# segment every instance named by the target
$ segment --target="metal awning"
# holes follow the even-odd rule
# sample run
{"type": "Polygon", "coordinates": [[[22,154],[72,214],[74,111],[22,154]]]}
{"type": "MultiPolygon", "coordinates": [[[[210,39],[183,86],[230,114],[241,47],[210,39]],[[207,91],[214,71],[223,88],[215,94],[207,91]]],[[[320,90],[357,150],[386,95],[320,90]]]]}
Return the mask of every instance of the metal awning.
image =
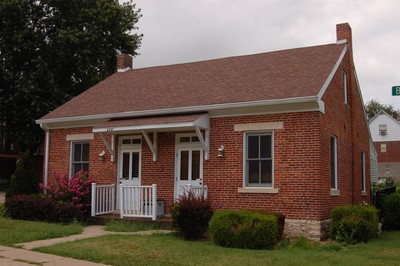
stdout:
{"type": "Polygon", "coordinates": [[[115,153],[114,150],[114,136],[122,134],[135,134],[139,133],[143,135],[147,143],[153,154],[153,161],[157,160],[157,132],[180,131],[195,131],[202,145],[205,155],[205,159],[208,160],[209,156],[209,142],[210,120],[208,113],[202,113],[198,114],[178,115],[136,118],[117,120],[111,120],[99,125],[95,126],[92,131],[95,133],[99,133],[103,141],[111,155],[111,159],[113,162],[115,153]],[[104,134],[112,134],[111,146],[107,141],[104,136],[104,134]],[[152,141],[147,133],[153,133],[153,139],[152,141]],[[201,130],[205,131],[204,138],[201,130]]]}
{"type": "Polygon", "coordinates": [[[180,130],[190,130],[194,127],[198,127],[201,129],[209,129],[210,124],[209,121],[209,117],[208,113],[204,113],[200,114],[179,115],[171,116],[150,117],[140,118],[136,118],[117,120],[111,120],[96,126],[92,129],[94,133],[112,133],[116,134],[127,133],[139,133],[143,130],[149,130],[155,132],[177,131],[180,130]]]}

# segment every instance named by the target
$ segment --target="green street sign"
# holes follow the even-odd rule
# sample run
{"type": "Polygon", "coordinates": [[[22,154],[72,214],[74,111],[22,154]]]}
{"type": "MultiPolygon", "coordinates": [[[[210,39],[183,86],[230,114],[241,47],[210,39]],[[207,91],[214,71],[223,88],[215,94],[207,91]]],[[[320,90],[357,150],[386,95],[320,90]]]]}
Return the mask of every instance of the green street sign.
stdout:
{"type": "Polygon", "coordinates": [[[400,96],[400,86],[393,86],[392,89],[392,96],[400,96]]]}

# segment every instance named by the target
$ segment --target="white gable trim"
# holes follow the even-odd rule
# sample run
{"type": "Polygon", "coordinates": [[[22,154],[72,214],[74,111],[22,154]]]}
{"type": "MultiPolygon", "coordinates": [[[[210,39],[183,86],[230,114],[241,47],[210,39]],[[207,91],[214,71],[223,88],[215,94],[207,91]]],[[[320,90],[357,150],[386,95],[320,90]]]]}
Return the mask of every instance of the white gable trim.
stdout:
{"type": "Polygon", "coordinates": [[[341,63],[347,51],[347,45],[345,45],[343,50],[338,60],[332,70],[322,87],[320,91],[317,96],[320,100],[321,99],[328,87],[341,63]]]}

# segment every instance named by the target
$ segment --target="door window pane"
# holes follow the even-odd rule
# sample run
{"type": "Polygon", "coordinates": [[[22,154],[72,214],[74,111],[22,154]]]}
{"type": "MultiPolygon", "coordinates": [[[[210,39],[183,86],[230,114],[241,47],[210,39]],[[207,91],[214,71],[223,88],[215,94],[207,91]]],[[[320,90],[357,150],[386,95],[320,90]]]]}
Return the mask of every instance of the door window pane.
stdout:
{"type": "Polygon", "coordinates": [[[188,173],[189,155],[189,151],[181,151],[180,171],[180,180],[188,180],[188,173]]]}
{"type": "Polygon", "coordinates": [[[132,152],[132,178],[139,178],[139,154],[138,152],[134,152],[133,154],[132,152]]]}
{"type": "Polygon", "coordinates": [[[129,160],[130,158],[129,153],[124,152],[123,154],[122,163],[122,179],[129,180],[129,160]]]}
{"type": "Polygon", "coordinates": [[[200,178],[200,151],[196,150],[198,151],[192,151],[192,180],[195,180],[200,178]]]}

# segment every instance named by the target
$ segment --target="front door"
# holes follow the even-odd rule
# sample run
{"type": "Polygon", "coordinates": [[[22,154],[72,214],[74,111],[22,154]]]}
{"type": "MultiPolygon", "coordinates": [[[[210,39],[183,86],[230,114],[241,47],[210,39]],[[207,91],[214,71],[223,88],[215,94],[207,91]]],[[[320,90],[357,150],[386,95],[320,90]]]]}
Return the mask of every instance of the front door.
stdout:
{"type": "MultiPolygon", "coordinates": [[[[120,137],[119,145],[118,168],[118,183],[127,186],[141,186],[141,140],[140,136],[126,136],[124,137],[120,137]]],[[[137,204],[139,203],[140,195],[136,194],[133,198],[128,195],[123,195],[124,205],[128,200],[131,207],[133,205],[135,210],[141,207],[137,204]]],[[[120,209],[120,197],[122,196],[122,192],[120,187],[118,184],[118,198],[117,205],[120,209]]]]}
{"type": "Polygon", "coordinates": [[[119,179],[121,184],[126,185],[132,185],[136,186],[140,185],[140,150],[132,149],[128,150],[121,150],[120,157],[120,174],[119,179]]]}
{"type": "Polygon", "coordinates": [[[196,137],[191,139],[195,141],[187,143],[183,143],[179,144],[179,140],[178,139],[176,151],[176,161],[175,194],[175,198],[177,199],[187,190],[189,185],[194,188],[198,188],[203,186],[203,173],[202,169],[203,161],[203,151],[196,137]]]}

